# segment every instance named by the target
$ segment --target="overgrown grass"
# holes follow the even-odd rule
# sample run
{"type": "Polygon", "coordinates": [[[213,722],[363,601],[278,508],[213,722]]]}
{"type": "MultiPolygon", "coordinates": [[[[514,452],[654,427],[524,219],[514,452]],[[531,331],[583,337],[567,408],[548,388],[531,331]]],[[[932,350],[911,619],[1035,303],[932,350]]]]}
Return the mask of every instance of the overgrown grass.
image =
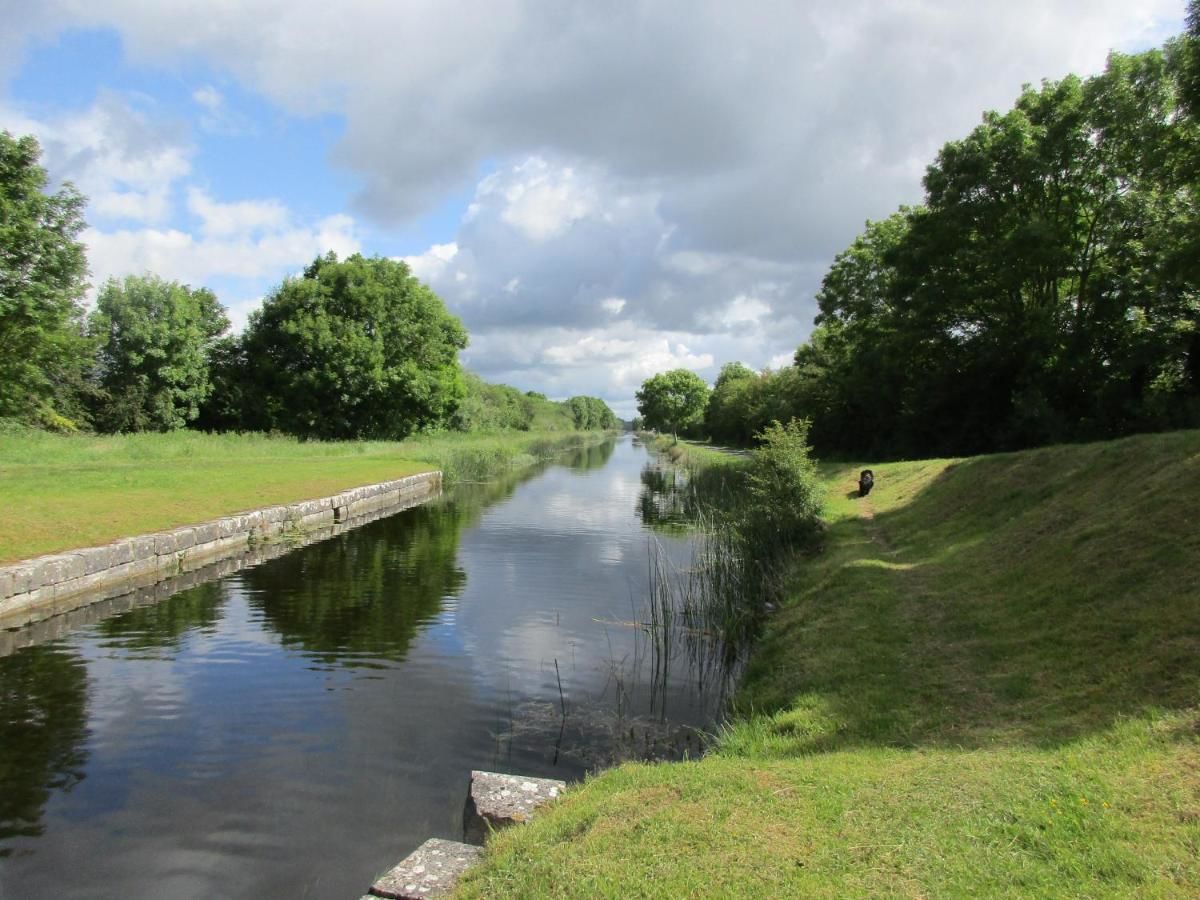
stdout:
{"type": "Polygon", "coordinates": [[[0,563],[187,524],[258,507],[328,495],[350,487],[397,478],[423,471],[443,469],[447,480],[482,480],[500,470],[530,463],[560,447],[598,438],[597,434],[549,435],[521,432],[488,435],[448,434],[416,438],[401,442],[306,442],[258,434],[214,435],[193,432],[104,436],[51,434],[34,430],[12,429],[0,432],[0,563]]]}
{"type": "Polygon", "coordinates": [[[481,868],[462,885],[464,896],[1128,896],[1200,895],[1200,527],[1200,431],[979,458],[874,465],[878,486],[866,500],[852,498],[858,466],[824,467],[829,493],[824,553],[796,568],[782,609],[769,621],[738,698],[737,718],[705,760],[677,765],[626,765],[575,789],[531,825],[496,837],[481,868]]]}

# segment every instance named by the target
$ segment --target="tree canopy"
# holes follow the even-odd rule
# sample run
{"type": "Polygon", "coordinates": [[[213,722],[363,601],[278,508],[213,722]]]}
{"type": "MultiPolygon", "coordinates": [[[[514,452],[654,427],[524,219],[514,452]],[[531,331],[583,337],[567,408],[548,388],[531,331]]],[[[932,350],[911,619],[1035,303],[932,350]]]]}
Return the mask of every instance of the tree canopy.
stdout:
{"type": "Polygon", "coordinates": [[[680,368],[655,375],[645,381],[636,393],[639,412],[647,426],[676,434],[701,421],[705,411],[709,393],[706,383],[692,371],[680,368]]]}
{"type": "Polygon", "coordinates": [[[149,275],[108,280],[99,293],[96,307],[88,319],[88,332],[97,344],[97,360],[94,376],[100,390],[95,401],[94,425],[101,430],[119,432],[150,430],[166,431],[181,428],[195,420],[213,388],[209,375],[209,356],[217,338],[229,328],[229,319],[213,293],[149,275]]]}
{"type": "MultiPolygon", "coordinates": [[[[812,418],[811,438],[818,450],[858,454],[920,455],[978,452],[1200,424],[1200,129],[1185,102],[1195,63],[1196,37],[1187,35],[1160,49],[1134,55],[1112,54],[1104,72],[1087,80],[1072,76],[1025,89],[1008,112],[989,112],[971,133],[944,146],[924,177],[925,201],[868,226],[834,261],[818,294],[817,327],[786,373],[792,415],[812,418]]],[[[755,417],[751,402],[743,406],[743,424],[755,417]]]]}
{"type": "Polygon", "coordinates": [[[421,429],[447,425],[466,392],[457,353],[467,345],[467,332],[432,290],[413,277],[405,263],[384,258],[354,255],[340,262],[333,253],[317,258],[300,277],[287,279],[252,315],[241,346],[258,427],[325,439],[361,437],[399,439],[421,429]]]}
{"type": "Polygon", "coordinates": [[[81,340],[82,299],[87,271],[85,249],[77,239],[84,227],[84,198],[68,183],[54,193],[47,193],[48,176],[39,164],[40,148],[33,136],[16,138],[6,131],[0,131],[0,417],[32,418],[51,425],[62,418],[56,408],[71,385],[78,382],[87,354],[81,340]]]}

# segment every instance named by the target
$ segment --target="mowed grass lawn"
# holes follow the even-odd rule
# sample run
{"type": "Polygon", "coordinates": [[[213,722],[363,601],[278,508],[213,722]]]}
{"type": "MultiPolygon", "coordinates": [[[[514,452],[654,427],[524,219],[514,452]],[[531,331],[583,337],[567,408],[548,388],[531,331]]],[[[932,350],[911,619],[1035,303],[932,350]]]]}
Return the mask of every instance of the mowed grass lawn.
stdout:
{"type": "Polygon", "coordinates": [[[109,436],[79,435],[65,436],[29,431],[0,433],[0,564],[75,547],[98,545],[123,537],[199,522],[258,507],[330,495],[341,490],[439,468],[443,458],[472,450],[514,453],[512,445],[528,446],[537,435],[486,436],[450,435],[399,442],[305,442],[262,435],[210,435],[190,432],[109,436]]]}
{"type": "Polygon", "coordinates": [[[575,787],[530,825],[500,833],[459,892],[470,897],[902,896],[1200,897],[1200,452],[1200,431],[968,459],[876,464],[877,488],[867,501],[851,497],[859,466],[826,466],[829,529],[823,552],[797,564],[787,602],[769,621],[740,693],[735,719],[709,756],[687,764],[625,765],[575,787]]]}

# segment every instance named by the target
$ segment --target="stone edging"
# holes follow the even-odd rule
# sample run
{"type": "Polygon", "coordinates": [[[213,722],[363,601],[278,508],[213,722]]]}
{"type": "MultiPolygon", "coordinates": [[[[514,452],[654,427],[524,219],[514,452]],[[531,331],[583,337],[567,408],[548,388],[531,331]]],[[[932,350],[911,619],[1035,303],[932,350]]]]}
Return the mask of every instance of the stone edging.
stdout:
{"type": "Polygon", "coordinates": [[[220,558],[240,554],[258,544],[291,533],[305,533],[402,504],[412,506],[441,492],[442,472],[436,471],[352,489],[332,496],[268,507],[191,526],[123,539],[104,546],[67,551],[0,567],[0,628],[16,628],[113,595],[113,589],[125,590],[165,580],[220,558]]]}

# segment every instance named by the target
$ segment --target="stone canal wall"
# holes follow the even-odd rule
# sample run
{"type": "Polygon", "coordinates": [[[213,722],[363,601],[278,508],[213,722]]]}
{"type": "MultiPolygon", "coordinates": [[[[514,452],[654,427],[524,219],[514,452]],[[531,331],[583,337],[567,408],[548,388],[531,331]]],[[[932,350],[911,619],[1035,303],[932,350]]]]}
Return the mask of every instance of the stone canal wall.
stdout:
{"type": "Polygon", "coordinates": [[[223,558],[241,556],[264,543],[291,536],[328,536],[398,509],[416,505],[441,493],[442,472],[431,472],[357,488],[328,497],[265,508],[200,524],[118,540],[108,545],[67,551],[0,567],[0,628],[15,628],[191,572],[223,558]]]}

